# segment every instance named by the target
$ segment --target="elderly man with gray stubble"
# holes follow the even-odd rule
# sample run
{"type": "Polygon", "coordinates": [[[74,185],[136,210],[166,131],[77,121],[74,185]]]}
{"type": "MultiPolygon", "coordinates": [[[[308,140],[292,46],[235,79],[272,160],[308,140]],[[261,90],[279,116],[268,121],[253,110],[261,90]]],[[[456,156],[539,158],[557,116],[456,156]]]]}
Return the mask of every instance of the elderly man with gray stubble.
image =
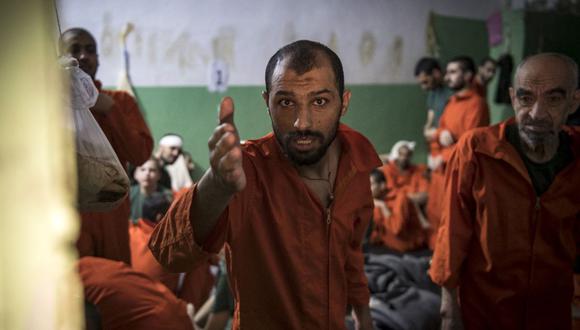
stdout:
{"type": "Polygon", "coordinates": [[[539,329],[571,329],[571,302],[574,289],[572,267],[580,240],[580,133],[564,125],[566,118],[580,105],[580,92],[577,88],[577,64],[567,56],[554,53],[543,53],[526,58],[518,67],[510,94],[516,117],[494,126],[477,129],[465,134],[458,142],[447,167],[442,222],[430,271],[433,281],[444,287],[442,307],[443,329],[539,329]]]}

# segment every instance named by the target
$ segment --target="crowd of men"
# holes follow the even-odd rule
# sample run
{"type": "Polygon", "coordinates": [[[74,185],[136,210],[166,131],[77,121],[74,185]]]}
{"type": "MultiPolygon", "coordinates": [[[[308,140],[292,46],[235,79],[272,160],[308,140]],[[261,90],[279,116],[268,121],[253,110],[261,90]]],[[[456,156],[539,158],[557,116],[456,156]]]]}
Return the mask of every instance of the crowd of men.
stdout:
{"type": "Polygon", "coordinates": [[[158,150],[153,155],[153,138],[134,99],[125,92],[103,90],[95,77],[99,63],[96,40],[88,31],[74,27],[61,35],[61,52],[77,58],[80,68],[91,76],[99,90],[99,99],[91,110],[123,165],[130,165],[135,183],[123,205],[109,212],[81,213],[81,232],[78,240],[79,268],[87,303],[87,329],[223,329],[231,314],[233,329],[344,329],[350,313],[357,329],[373,329],[362,244],[368,244],[365,253],[432,257],[429,275],[441,288],[441,326],[446,329],[572,329],[573,268],[580,239],[580,157],[580,130],[564,125],[580,103],[577,64],[567,56],[554,53],[537,54],[524,59],[517,68],[510,92],[515,117],[491,126],[486,87],[495,74],[495,60],[485,57],[477,68],[470,57],[458,56],[448,61],[444,70],[434,58],[423,58],[416,64],[415,75],[428,100],[422,132],[429,149],[427,164],[412,163],[416,142],[400,140],[382,162],[371,143],[360,133],[340,122],[348,109],[351,93],[346,87],[341,60],[331,49],[317,42],[302,40],[281,47],[267,62],[263,98],[272,123],[272,134],[241,143],[235,123],[233,99],[221,100],[217,126],[208,141],[210,167],[198,182],[191,180],[192,161],[183,154],[183,139],[175,133],[161,137],[158,150]]]}

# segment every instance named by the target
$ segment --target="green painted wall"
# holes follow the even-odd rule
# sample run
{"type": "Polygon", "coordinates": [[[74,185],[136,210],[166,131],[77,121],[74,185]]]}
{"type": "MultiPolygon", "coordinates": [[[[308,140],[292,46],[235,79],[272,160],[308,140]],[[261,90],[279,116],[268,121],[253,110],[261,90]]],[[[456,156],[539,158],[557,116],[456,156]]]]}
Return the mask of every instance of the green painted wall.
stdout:
{"type": "Polygon", "coordinates": [[[489,54],[487,27],[485,21],[480,20],[432,14],[431,19],[437,42],[438,57],[442,64],[459,55],[466,55],[471,57],[477,63],[489,54]]]}
{"type": "Polygon", "coordinates": [[[525,27],[526,31],[525,40],[525,54],[532,54],[542,52],[556,52],[566,54],[578,62],[580,62],[580,42],[577,33],[580,29],[580,16],[575,15],[550,12],[526,12],[525,17],[525,27]]]}
{"type": "MultiPolygon", "coordinates": [[[[490,48],[490,56],[496,60],[505,53],[511,53],[514,63],[514,70],[517,65],[522,59],[524,55],[524,40],[525,34],[524,11],[514,11],[504,10],[502,13],[502,30],[503,38],[501,43],[490,48]]],[[[513,116],[514,112],[510,104],[501,104],[494,101],[497,91],[499,71],[488,87],[488,103],[490,107],[491,122],[496,123],[513,116]]]]}
{"type": "MultiPolygon", "coordinates": [[[[370,139],[379,153],[387,153],[395,142],[401,139],[408,139],[418,141],[415,161],[425,162],[426,150],[422,135],[422,126],[425,120],[425,95],[415,84],[407,85],[361,85],[349,86],[353,94],[348,112],[342,121],[360,131],[370,139]]],[[[136,91],[155,139],[170,131],[184,136],[185,148],[191,153],[201,170],[208,167],[207,141],[217,123],[217,106],[220,100],[225,94],[211,93],[204,87],[139,87],[136,91]]],[[[261,95],[262,87],[253,86],[245,87],[234,86],[228,90],[227,95],[233,97],[236,107],[235,120],[242,139],[250,139],[262,136],[271,130],[271,124],[261,95]]]]}

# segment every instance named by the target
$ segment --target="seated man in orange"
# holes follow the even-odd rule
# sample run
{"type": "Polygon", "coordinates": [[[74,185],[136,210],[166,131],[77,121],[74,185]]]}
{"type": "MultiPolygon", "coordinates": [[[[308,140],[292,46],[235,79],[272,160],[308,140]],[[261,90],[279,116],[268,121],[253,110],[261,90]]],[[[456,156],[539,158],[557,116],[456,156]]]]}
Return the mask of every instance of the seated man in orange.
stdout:
{"type": "MultiPolygon", "coordinates": [[[[135,166],[141,165],[150,157],[153,145],[151,134],[135,101],[127,92],[103,90],[101,82],[94,79],[99,65],[97,47],[94,37],[86,30],[79,28],[71,28],[62,34],[60,40],[61,53],[72,56],[78,60],[80,68],[91,76],[99,92],[97,101],[91,112],[113,148],[121,164],[125,166],[129,163],[135,166]]],[[[116,209],[106,212],[81,212],[81,224],[77,247],[80,256],[94,256],[131,263],[130,256],[128,232],[128,220],[130,216],[130,204],[128,196],[116,209]]]]}
{"type": "Polygon", "coordinates": [[[381,169],[376,169],[371,172],[370,178],[371,188],[374,200],[373,225],[370,238],[370,252],[375,253],[401,253],[414,252],[422,249],[426,247],[425,240],[425,226],[428,226],[428,221],[423,215],[418,204],[411,199],[406,192],[402,192],[396,193],[389,188],[391,185],[381,169]]]}
{"type": "Polygon", "coordinates": [[[422,165],[417,165],[412,162],[412,159],[415,146],[415,142],[402,140],[396,143],[393,147],[389,156],[389,161],[384,164],[381,168],[385,175],[387,182],[389,191],[394,194],[402,194],[412,201],[422,213],[427,201],[428,180],[427,179],[426,166],[422,165]]]}
{"type": "Polygon", "coordinates": [[[532,56],[524,60],[517,68],[510,94],[516,116],[495,126],[472,130],[460,139],[448,163],[446,178],[442,221],[430,271],[432,280],[443,287],[442,313],[445,329],[457,329],[461,320],[467,329],[571,329],[571,303],[574,291],[573,266],[580,240],[580,133],[564,126],[567,116],[580,105],[580,92],[577,88],[577,65],[571,58],[559,54],[549,53],[532,56]]]}
{"type": "Polygon", "coordinates": [[[220,104],[219,124],[209,141],[211,167],[194,187],[175,201],[165,217],[157,226],[151,238],[150,248],[161,264],[175,271],[189,270],[212,253],[217,253],[225,245],[230,281],[235,300],[234,329],[344,329],[347,306],[351,306],[361,329],[372,329],[369,305],[369,292],[364,269],[362,242],[372,215],[373,208],[368,176],[372,169],[380,166],[380,161],[370,142],[358,132],[340,123],[340,118],[346,113],[351,95],[344,87],[344,75],[339,57],[327,47],[317,42],[302,40],[285,46],[272,56],[266,67],[266,90],[263,95],[272,123],[273,132],[257,140],[249,140],[241,144],[233,119],[234,112],[233,101],[226,97],[220,104]]]}
{"type": "Polygon", "coordinates": [[[147,275],[152,279],[161,281],[167,287],[179,298],[193,304],[198,310],[209,296],[215,281],[214,277],[210,271],[210,264],[209,259],[198,267],[186,273],[171,273],[162,267],[153,256],[148,247],[149,240],[155,226],[167,211],[170,205],[170,201],[166,195],[158,192],[156,192],[144,198],[142,205],[142,217],[135,223],[131,223],[129,230],[132,264],[134,269],[147,275]]]}
{"type": "MultiPolygon", "coordinates": [[[[136,271],[126,264],[101,258],[89,257],[82,257],[78,263],[78,269],[84,289],[84,293],[87,301],[96,306],[99,316],[99,322],[103,329],[112,330],[137,329],[160,330],[172,329],[179,330],[194,330],[194,307],[185,301],[177,298],[161,283],[150,278],[144,274],[136,271]]],[[[87,323],[87,328],[91,329],[91,325],[87,323]]]]}
{"type": "Polygon", "coordinates": [[[445,166],[456,141],[466,132],[474,128],[489,125],[490,117],[486,100],[480,95],[476,93],[472,86],[475,73],[475,66],[471,58],[464,56],[458,56],[448,62],[445,79],[448,85],[454,92],[446,106],[440,121],[440,126],[430,140],[430,154],[428,160],[428,165],[431,171],[431,181],[429,186],[427,208],[427,217],[431,224],[431,236],[429,240],[429,246],[433,250],[435,242],[440,219],[445,166]]]}

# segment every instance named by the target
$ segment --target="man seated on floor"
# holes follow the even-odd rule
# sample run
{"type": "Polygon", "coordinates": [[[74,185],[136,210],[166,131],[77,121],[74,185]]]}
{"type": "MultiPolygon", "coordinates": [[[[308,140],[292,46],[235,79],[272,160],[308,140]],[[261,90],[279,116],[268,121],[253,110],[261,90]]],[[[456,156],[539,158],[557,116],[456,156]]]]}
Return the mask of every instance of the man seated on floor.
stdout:
{"type": "Polygon", "coordinates": [[[396,254],[410,252],[414,252],[426,249],[425,234],[425,229],[428,224],[417,204],[404,192],[394,193],[388,188],[389,184],[386,180],[384,173],[381,169],[374,169],[370,175],[371,191],[373,195],[375,205],[372,222],[373,226],[371,230],[369,252],[374,253],[392,253],[396,254]]]}

